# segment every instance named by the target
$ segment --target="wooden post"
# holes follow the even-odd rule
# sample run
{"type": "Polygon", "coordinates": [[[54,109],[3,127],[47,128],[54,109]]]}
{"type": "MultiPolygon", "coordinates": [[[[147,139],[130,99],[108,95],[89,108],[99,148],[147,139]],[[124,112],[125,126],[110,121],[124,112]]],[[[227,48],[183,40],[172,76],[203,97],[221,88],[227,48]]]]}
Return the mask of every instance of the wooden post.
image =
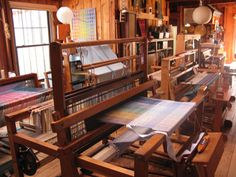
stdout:
{"type": "Polygon", "coordinates": [[[134,161],[135,165],[134,163],[135,169],[134,169],[135,171],[135,175],[133,176],[138,177],[148,177],[148,161],[147,161],[141,157],[140,157],[136,155],[135,158],[135,163],[134,161]]]}
{"type": "Polygon", "coordinates": [[[59,155],[61,169],[61,173],[62,177],[78,177],[79,175],[77,170],[76,157],[73,153],[72,151],[65,152],[62,148],[59,152],[60,156],[59,155]]]}
{"type": "MultiPolygon", "coordinates": [[[[61,45],[55,42],[50,44],[50,56],[52,75],[54,92],[53,90],[55,112],[56,110],[58,119],[66,115],[66,110],[64,90],[64,85],[63,78],[64,78],[63,69],[62,54],[61,45]]],[[[67,153],[63,152],[62,148],[61,148],[60,155],[59,157],[60,161],[62,176],[65,177],[74,177],[78,176],[77,167],[76,169],[73,152],[69,152],[67,153]]],[[[70,135],[70,128],[67,128],[62,131],[58,132],[57,131],[58,144],[60,147],[63,147],[69,143],[71,138],[70,135]]]]}
{"type": "Polygon", "coordinates": [[[222,116],[223,112],[222,108],[223,110],[223,102],[219,100],[215,100],[216,102],[215,110],[215,114],[213,122],[213,131],[219,132],[220,131],[223,119],[222,116]]]}
{"type": "Polygon", "coordinates": [[[162,77],[161,84],[161,90],[165,93],[160,97],[163,99],[169,99],[169,95],[170,95],[169,91],[170,83],[170,72],[169,74],[170,68],[170,61],[168,59],[164,59],[162,60],[161,69],[162,67],[161,72],[161,79],[162,77]]]}
{"type": "Polygon", "coordinates": [[[55,111],[57,111],[60,113],[60,117],[61,116],[65,115],[65,98],[64,94],[63,71],[62,52],[60,43],[54,42],[50,44],[50,59],[51,69],[53,81],[53,86],[54,90],[53,93],[54,99],[54,103],[55,111]]]}
{"type": "Polygon", "coordinates": [[[18,156],[18,145],[14,143],[13,137],[16,132],[17,132],[16,129],[15,122],[6,122],[8,132],[8,136],[9,140],[10,148],[12,159],[12,163],[14,171],[14,176],[17,177],[22,177],[24,176],[22,170],[20,169],[17,156],[18,156]]]}
{"type": "Polygon", "coordinates": [[[147,76],[148,66],[147,61],[148,49],[147,51],[148,45],[148,40],[146,37],[143,44],[143,59],[142,57],[143,61],[143,66],[144,76],[147,76]]]}

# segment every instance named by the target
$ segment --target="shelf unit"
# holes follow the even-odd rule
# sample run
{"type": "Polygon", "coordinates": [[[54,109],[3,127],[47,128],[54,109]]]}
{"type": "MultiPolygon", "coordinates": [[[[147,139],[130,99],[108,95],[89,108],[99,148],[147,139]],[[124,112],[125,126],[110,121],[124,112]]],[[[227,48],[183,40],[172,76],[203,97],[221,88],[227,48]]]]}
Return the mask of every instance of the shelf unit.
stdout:
{"type": "Polygon", "coordinates": [[[164,22],[168,22],[169,21],[169,17],[167,16],[163,16],[163,19],[156,18],[154,14],[142,13],[137,13],[137,18],[140,19],[154,20],[158,21],[159,20],[163,20],[164,22]]]}
{"type": "Polygon", "coordinates": [[[173,56],[175,48],[174,45],[174,38],[165,38],[161,39],[152,39],[152,40],[148,42],[148,73],[150,73],[159,70],[161,67],[161,62],[162,58],[167,58],[165,57],[173,56]]]}

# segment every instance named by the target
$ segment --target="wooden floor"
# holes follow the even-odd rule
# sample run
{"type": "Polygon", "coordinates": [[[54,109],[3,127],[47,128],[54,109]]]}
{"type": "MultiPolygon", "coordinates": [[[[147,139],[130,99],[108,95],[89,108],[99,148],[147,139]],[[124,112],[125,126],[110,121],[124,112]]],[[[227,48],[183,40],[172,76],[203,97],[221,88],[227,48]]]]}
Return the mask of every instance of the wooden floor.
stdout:
{"type": "MultiPolygon", "coordinates": [[[[236,102],[234,102],[232,108],[228,113],[226,118],[232,120],[233,124],[233,127],[229,130],[224,132],[227,137],[227,142],[226,140],[224,152],[222,156],[221,160],[218,166],[217,170],[215,174],[215,177],[236,177],[236,102]]],[[[236,96],[236,78],[234,78],[233,87],[233,95],[236,96]]]]}
{"type": "MultiPolygon", "coordinates": [[[[226,135],[227,139],[224,146],[225,146],[224,152],[215,174],[215,177],[236,177],[236,103],[235,101],[232,105],[232,109],[227,113],[227,119],[232,120],[233,124],[232,128],[228,130],[225,130],[224,133],[226,135]]],[[[58,160],[54,160],[54,161],[46,165],[37,171],[37,174],[34,176],[41,177],[55,177],[59,175],[60,175],[60,169],[59,162],[58,160]]],[[[236,97],[236,78],[234,78],[233,86],[234,90],[233,96],[234,94],[236,97]]]]}

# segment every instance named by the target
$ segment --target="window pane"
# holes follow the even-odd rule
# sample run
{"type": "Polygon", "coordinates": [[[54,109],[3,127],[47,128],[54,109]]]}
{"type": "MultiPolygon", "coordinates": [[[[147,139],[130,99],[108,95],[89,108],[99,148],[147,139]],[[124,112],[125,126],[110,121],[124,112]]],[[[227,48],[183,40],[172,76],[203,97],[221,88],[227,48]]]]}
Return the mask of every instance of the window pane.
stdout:
{"type": "Polygon", "coordinates": [[[31,18],[30,20],[31,15],[30,11],[24,10],[22,10],[22,18],[23,26],[21,27],[26,28],[30,28],[31,26],[31,18]]]}
{"type": "Polygon", "coordinates": [[[38,74],[38,78],[43,78],[44,76],[43,72],[51,70],[50,69],[49,52],[49,46],[40,46],[38,47],[20,48],[17,49],[19,66],[21,76],[22,74],[33,73],[31,72],[36,73],[38,74]]]}
{"type": "Polygon", "coordinates": [[[15,28],[14,33],[15,31],[15,36],[19,36],[16,38],[15,37],[16,45],[16,46],[20,46],[25,44],[24,39],[25,41],[24,36],[23,32],[24,34],[24,32],[22,28],[15,28]]]}
{"type": "Polygon", "coordinates": [[[12,9],[13,15],[14,30],[15,34],[15,38],[17,49],[19,69],[21,74],[26,74],[34,72],[38,74],[38,78],[44,78],[44,71],[50,71],[49,50],[49,45],[45,45],[41,46],[39,45],[45,44],[49,44],[49,38],[48,15],[47,11],[28,10],[18,9],[12,9]]]}
{"type": "Polygon", "coordinates": [[[45,11],[39,11],[40,13],[40,26],[43,27],[48,28],[48,21],[47,12],[45,11]]]}
{"type": "MultiPolygon", "coordinates": [[[[25,41],[24,39],[24,45],[32,45],[33,43],[33,39],[32,38],[33,34],[32,29],[28,28],[23,28],[23,33],[25,41]]],[[[18,38],[17,36],[16,38],[18,38]]]]}
{"type": "Polygon", "coordinates": [[[41,30],[43,30],[39,28],[35,28],[33,29],[32,30],[32,38],[33,44],[42,44],[42,34],[41,30]]]}
{"type": "Polygon", "coordinates": [[[39,27],[40,25],[40,21],[39,23],[40,19],[39,11],[31,11],[31,20],[32,24],[31,22],[31,27],[39,27]]]}
{"type": "Polygon", "coordinates": [[[46,65],[45,71],[50,71],[51,70],[50,66],[50,62],[49,57],[50,56],[49,53],[49,47],[48,46],[44,46],[43,49],[43,53],[45,58],[48,57],[48,60],[45,60],[45,67],[46,65]]]}
{"type": "Polygon", "coordinates": [[[47,44],[49,43],[49,39],[48,32],[49,31],[48,24],[47,11],[27,10],[14,9],[12,10],[13,14],[13,18],[15,33],[16,42],[16,46],[29,45],[34,45],[47,44]]]}
{"type": "Polygon", "coordinates": [[[41,42],[45,44],[48,44],[49,42],[49,35],[47,35],[48,33],[48,28],[43,28],[42,31],[41,35],[42,39],[42,41],[41,42]]]}
{"type": "Polygon", "coordinates": [[[12,11],[13,15],[13,19],[14,27],[17,28],[22,27],[22,12],[21,11],[17,9],[13,9],[12,11]]]}

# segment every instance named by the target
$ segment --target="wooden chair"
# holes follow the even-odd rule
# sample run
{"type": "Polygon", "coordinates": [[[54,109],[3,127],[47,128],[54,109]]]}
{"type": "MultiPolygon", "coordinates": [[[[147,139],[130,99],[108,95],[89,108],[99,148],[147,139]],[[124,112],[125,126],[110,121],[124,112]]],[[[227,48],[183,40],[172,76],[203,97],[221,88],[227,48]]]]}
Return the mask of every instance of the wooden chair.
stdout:
{"type": "Polygon", "coordinates": [[[50,81],[52,80],[51,75],[51,71],[46,71],[48,72],[44,72],[45,79],[45,83],[47,88],[52,88],[50,81]]]}

